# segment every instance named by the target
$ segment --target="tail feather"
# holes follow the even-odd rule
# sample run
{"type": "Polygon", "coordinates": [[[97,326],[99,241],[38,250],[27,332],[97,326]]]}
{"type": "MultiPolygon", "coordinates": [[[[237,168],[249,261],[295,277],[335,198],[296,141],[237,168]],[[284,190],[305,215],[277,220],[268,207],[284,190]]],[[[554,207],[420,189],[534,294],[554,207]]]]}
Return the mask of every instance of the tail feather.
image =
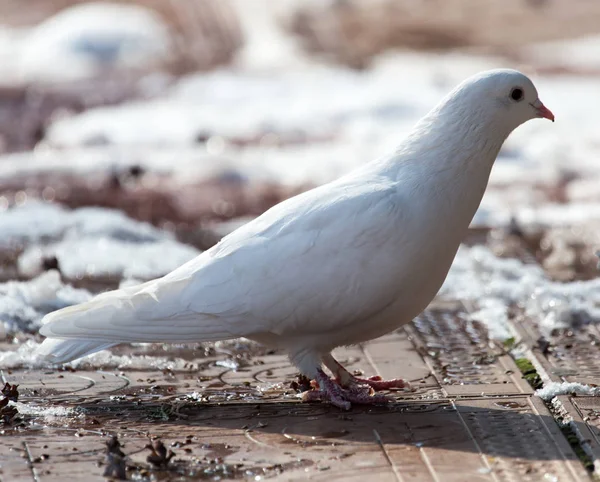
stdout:
{"type": "Polygon", "coordinates": [[[84,356],[120,343],[129,342],[178,342],[215,341],[236,338],[241,335],[229,333],[227,326],[219,316],[185,310],[186,303],[179,299],[182,282],[161,283],[159,279],[140,285],[101,294],[88,302],[66,308],[50,313],[43,318],[40,333],[47,338],[39,349],[42,356],[56,363],[61,363],[84,356]]]}
{"type": "Polygon", "coordinates": [[[111,347],[118,343],[78,340],[68,340],[47,338],[38,349],[37,353],[47,361],[53,363],[65,363],[81,357],[86,356],[111,347]]]}

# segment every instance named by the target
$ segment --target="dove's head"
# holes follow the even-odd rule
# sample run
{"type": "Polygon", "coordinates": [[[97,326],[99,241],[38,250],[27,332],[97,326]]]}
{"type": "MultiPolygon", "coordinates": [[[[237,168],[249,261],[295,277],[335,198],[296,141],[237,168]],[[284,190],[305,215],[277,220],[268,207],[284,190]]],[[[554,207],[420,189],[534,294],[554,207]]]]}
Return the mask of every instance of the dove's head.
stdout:
{"type": "Polygon", "coordinates": [[[540,100],[536,89],[531,80],[525,75],[515,70],[505,69],[499,69],[482,72],[464,81],[450,94],[447,104],[466,106],[472,112],[462,112],[467,116],[484,124],[490,123],[500,128],[501,126],[508,130],[507,134],[520,125],[529,120],[536,118],[544,118],[554,121],[554,115],[540,100]]]}

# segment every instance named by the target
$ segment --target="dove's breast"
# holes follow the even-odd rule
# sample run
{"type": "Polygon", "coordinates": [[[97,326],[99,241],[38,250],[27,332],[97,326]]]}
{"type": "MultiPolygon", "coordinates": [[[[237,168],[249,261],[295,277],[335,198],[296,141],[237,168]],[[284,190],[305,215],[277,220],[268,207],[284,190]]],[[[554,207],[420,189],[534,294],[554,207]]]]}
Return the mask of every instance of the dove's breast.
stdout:
{"type": "Polygon", "coordinates": [[[345,339],[339,344],[352,344],[381,336],[409,322],[424,310],[440,289],[447,275],[481,198],[472,191],[466,200],[464,192],[457,191],[448,193],[436,191],[427,196],[421,196],[422,202],[418,204],[413,203],[407,212],[399,229],[405,229],[409,234],[403,237],[392,262],[395,266],[389,273],[390,296],[387,303],[381,305],[381,309],[359,322],[355,323],[343,334],[345,339]]]}
{"type": "Polygon", "coordinates": [[[440,243],[441,238],[430,233],[426,236],[415,236],[415,242],[411,249],[411,255],[404,258],[410,261],[404,264],[403,269],[392,283],[393,295],[388,303],[382,306],[381,310],[373,314],[368,318],[352,325],[344,335],[345,339],[339,345],[353,344],[379,337],[402,326],[410,321],[424,310],[440,289],[447,275],[460,244],[456,239],[446,239],[440,243]]]}

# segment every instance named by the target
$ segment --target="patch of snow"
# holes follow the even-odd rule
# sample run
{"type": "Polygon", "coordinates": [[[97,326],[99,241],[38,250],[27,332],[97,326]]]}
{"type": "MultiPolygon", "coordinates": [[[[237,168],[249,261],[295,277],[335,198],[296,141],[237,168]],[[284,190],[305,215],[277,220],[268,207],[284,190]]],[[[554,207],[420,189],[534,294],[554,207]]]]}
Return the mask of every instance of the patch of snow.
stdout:
{"type": "Polygon", "coordinates": [[[60,205],[35,201],[31,201],[19,206],[16,206],[1,213],[0,218],[0,246],[7,246],[39,242],[49,239],[54,239],[64,235],[76,238],[85,237],[107,236],[116,239],[133,242],[150,242],[168,238],[167,233],[144,223],[133,220],[120,211],[102,208],[88,207],[71,211],[60,205]]]}
{"type": "Polygon", "coordinates": [[[74,148],[65,150],[39,149],[32,151],[8,154],[0,157],[0,179],[7,179],[30,175],[34,173],[66,173],[85,174],[97,172],[112,172],[134,166],[140,166],[149,171],[164,174],[175,174],[179,172],[182,176],[193,177],[208,177],[222,170],[227,167],[228,161],[218,156],[209,156],[205,151],[187,147],[163,149],[159,147],[132,147],[112,146],[106,147],[99,146],[95,147],[74,148]]]}
{"type": "Polygon", "coordinates": [[[470,319],[478,321],[484,324],[487,328],[489,337],[496,340],[505,340],[514,336],[509,328],[508,319],[508,315],[505,302],[501,299],[492,297],[481,300],[478,304],[479,309],[470,315],[470,319]]]}
{"type": "Polygon", "coordinates": [[[541,330],[549,334],[553,329],[573,326],[582,322],[600,322],[600,278],[588,281],[562,283],[550,281],[539,266],[525,264],[515,259],[500,259],[484,246],[464,247],[460,249],[438,296],[471,301],[481,310],[470,316],[486,324],[492,338],[504,340],[512,336],[508,323],[508,308],[510,304],[515,304],[523,308],[526,314],[539,321],[541,330]]]}
{"type": "Polygon", "coordinates": [[[170,49],[171,39],[167,28],[162,20],[151,10],[140,6],[98,2],[90,2],[65,9],[33,28],[24,40],[20,55],[20,71],[23,78],[32,81],[59,81],[80,79],[94,76],[108,69],[145,66],[165,59],[170,49]]]}
{"type": "Polygon", "coordinates": [[[20,414],[43,418],[49,421],[56,418],[72,417],[76,415],[77,411],[73,408],[69,407],[55,406],[41,406],[17,402],[16,401],[15,405],[20,414]]]}
{"type": "Polygon", "coordinates": [[[0,25],[0,85],[11,86],[20,83],[19,68],[18,64],[25,34],[23,30],[0,25]]]}
{"type": "Polygon", "coordinates": [[[49,204],[38,202],[33,202],[20,206],[16,206],[1,213],[0,218],[0,246],[9,247],[12,245],[40,241],[45,238],[56,238],[61,232],[65,230],[66,210],[59,205],[49,204]]]}
{"type": "Polygon", "coordinates": [[[57,271],[52,270],[42,274],[36,278],[25,282],[11,281],[0,284],[0,319],[6,332],[11,333],[36,330],[40,325],[41,318],[47,313],[70,305],[88,301],[92,295],[86,290],[76,289],[71,286],[63,284],[57,271]]]}
{"type": "Polygon", "coordinates": [[[596,175],[595,177],[587,176],[581,179],[576,179],[568,184],[566,190],[568,199],[573,202],[598,202],[600,199],[600,175],[596,175]]]}
{"type": "Polygon", "coordinates": [[[27,274],[38,270],[43,259],[49,256],[56,256],[62,273],[70,278],[76,278],[104,276],[113,276],[129,278],[150,279],[162,276],[197,256],[200,252],[192,246],[185,245],[170,239],[165,239],[154,242],[140,243],[115,239],[104,234],[96,237],[92,236],[79,238],[69,237],[61,241],[42,247],[32,247],[25,250],[19,258],[19,266],[21,271],[27,274]]]}
{"type": "Polygon", "coordinates": [[[149,224],[132,220],[120,211],[90,207],[70,211],[58,205],[38,202],[33,202],[7,210],[0,215],[0,246],[28,246],[19,257],[18,264],[20,273],[31,276],[40,272],[42,261],[45,257],[56,256],[62,273],[71,278],[81,278],[85,276],[118,276],[148,279],[163,275],[198,255],[199,251],[193,247],[177,242],[169,232],[155,228],[149,224]]]}
{"type": "Polygon", "coordinates": [[[560,395],[567,395],[574,394],[580,396],[600,396],[600,387],[594,387],[573,382],[564,382],[560,383],[556,382],[546,382],[543,388],[536,390],[535,394],[539,397],[546,401],[550,401],[554,398],[560,395]]]}

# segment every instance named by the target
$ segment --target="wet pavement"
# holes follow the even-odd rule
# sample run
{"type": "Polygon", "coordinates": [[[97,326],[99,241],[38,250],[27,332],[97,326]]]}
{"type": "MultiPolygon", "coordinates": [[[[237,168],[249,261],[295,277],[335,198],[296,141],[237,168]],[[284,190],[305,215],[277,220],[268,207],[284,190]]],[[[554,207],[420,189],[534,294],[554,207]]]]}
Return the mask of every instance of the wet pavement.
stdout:
{"type": "MultiPolygon", "coordinates": [[[[337,350],[337,358],[350,369],[387,378],[400,376],[412,382],[415,391],[394,391],[395,403],[379,407],[354,406],[348,413],[322,403],[301,403],[294,383],[297,374],[284,355],[244,342],[210,348],[176,346],[166,352],[162,346],[119,348],[114,354],[132,354],[135,361],[128,367],[102,370],[36,370],[17,368],[2,371],[3,382],[19,385],[18,414],[0,428],[0,479],[6,481],[103,480],[104,474],[136,480],[304,480],[453,481],[589,481],[593,463],[600,455],[600,404],[594,398],[562,396],[547,403],[538,397],[505,347],[489,340],[484,326],[467,320],[467,308],[456,302],[438,303],[407,328],[361,346],[337,350]],[[114,434],[121,446],[106,447],[114,434]],[[156,449],[158,438],[165,445],[156,449]]],[[[561,336],[540,344],[535,320],[517,316],[513,321],[517,342],[532,348],[527,355],[543,378],[588,383],[597,375],[591,360],[598,359],[598,345],[588,343],[596,328],[587,328],[570,337],[561,336]],[[563,340],[572,340],[568,349],[563,340]]],[[[16,346],[5,344],[3,350],[14,350],[16,346]]]]}

